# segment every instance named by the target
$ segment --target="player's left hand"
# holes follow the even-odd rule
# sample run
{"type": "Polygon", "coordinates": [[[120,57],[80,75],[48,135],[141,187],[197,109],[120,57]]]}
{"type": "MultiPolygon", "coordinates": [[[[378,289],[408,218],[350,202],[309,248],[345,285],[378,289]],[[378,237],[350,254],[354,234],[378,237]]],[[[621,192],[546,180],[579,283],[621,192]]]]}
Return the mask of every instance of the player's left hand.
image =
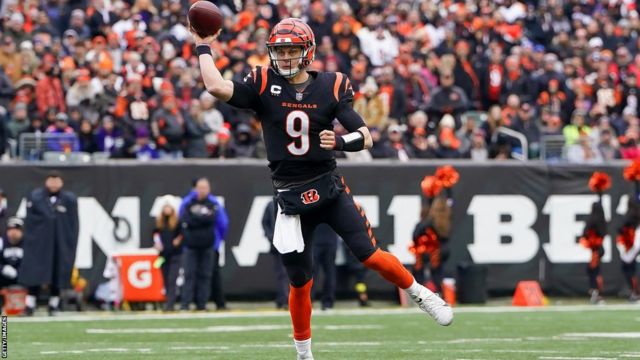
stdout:
{"type": "Polygon", "coordinates": [[[320,147],[326,150],[333,150],[335,146],[336,143],[335,134],[333,131],[328,130],[324,130],[319,134],[320,138],[320,147]]]}

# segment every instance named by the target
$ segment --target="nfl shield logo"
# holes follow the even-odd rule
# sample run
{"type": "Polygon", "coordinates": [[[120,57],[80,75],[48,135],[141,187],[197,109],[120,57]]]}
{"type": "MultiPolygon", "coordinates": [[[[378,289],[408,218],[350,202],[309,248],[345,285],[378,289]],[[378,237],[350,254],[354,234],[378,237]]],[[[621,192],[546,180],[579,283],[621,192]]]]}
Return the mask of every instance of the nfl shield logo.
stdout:
{"type": "Polygon", "coordinates": [[[298,92],[296,94],[296,99],[297,101],[301,101],[303,97],[303,94],[298,92]]]}

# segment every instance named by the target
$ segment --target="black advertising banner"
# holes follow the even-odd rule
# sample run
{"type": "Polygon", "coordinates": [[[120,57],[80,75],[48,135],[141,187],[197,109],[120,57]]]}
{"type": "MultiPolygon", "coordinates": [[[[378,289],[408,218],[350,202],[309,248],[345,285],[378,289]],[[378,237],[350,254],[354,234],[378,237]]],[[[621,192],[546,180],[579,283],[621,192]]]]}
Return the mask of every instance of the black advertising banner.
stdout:
{"type": "MultiPolygon", "coordinates": [[[[451,162],[462,176],[454,189],[453,231],[451,235],[451,255],[445,266],[445,276],[455,277],[458,264],[486,264],[488,271],[487,288],[493,294],[510,294],[519,280],[539,280],[546,292],[553,294],[586,294],[588,283],[585,269],[591,254],[576,242],[595,197],[586,186],[593,171],[604,171],[611,176],[613,185],[603,199],[610,235],[605,241],[603,268],[606,292],[616,294],[624,288],[620,267],[619,251],[615,242],[615,234],[622,221],[632,186],[622,178],[623,163],[595,167],[545,164],[451,162]]],[[[211,180],[214,194],[223,198],[231,223],[225,247],[223,275],[226,294],[264,299],[273,293],[274,283],[269,243],[263,234],[260,222],[264,208],[271,198],[272,191],[267,165],[261,162],[204,161],[185,163],[150,163],[122,162],[88,166],[56,167],[64,176],[66,189],[74,192],[79,197],[80,233],[76,264],[94,288],[101,282],[107,254],[150,246],[153,218],[159,211],[162,195],[174,195],[176,202],[190,190],[192,179],[203,176],[211,180]]],[[[358,164],[343,163],[340,167],[351,190],[365,210],[381,247],[395,254],[407,266],[414,262],[408,249],[413,229],[419,218],[421,202],[419,181],[445,163],[421,162],[407,164],[377,162],[358,164]]],[[[24,197],[34,188],[42,185],[45,175],[54,168],[29,165],[0,165],[0,186],[8,196],[9,214],[25,215],[24,197]]],[[[393,294],[392,287],[370,272],[367,278],[372,291],[393,294]]]]}

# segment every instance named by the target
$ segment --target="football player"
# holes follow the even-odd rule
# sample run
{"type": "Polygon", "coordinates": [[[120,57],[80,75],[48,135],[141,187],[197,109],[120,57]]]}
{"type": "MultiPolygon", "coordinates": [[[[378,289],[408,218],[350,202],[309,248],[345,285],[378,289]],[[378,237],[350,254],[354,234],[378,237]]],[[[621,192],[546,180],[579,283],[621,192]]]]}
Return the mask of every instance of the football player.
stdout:
{"type": "Polygon", "coordinates": [[[317,224],[325,223],[331,226],[343,239],[355,256],[369,268],[379,273],[382,277],[408,292],[418,305],[441,325],[449,325],[453,319],[452,310],[443,300],[416,281],[395,256],[378,248],[369,223],[362,208],[355,204],[349,188],[337,172],[334,151],[356,152],[372,147],[371,135],[361,116],[352,109],[353,92],[349,79],[342,73],[318,72],[307,70],[314,58],[316,47],[314,35],[309,26],[296,17],[281,20],[272,30],[266,44],[270,60],[270,67],[256,67],[240,82],[224,79],[215,65],[210,44],[216,39],[218,34],[202,38],[192,30],[202,75],[207,91],[219,99],[239,108],[252,109],[261,121],[274,190],[278,204],[274,244],[282,256],[290,282],[289,310],[292,320],[297,359],[313,359],[311,348],[311,303],[312,271],[311,236],[317,224]],[[334,133],[332,122],[338,120],[347,131],[346,135],[338,136],[334,133]]]}

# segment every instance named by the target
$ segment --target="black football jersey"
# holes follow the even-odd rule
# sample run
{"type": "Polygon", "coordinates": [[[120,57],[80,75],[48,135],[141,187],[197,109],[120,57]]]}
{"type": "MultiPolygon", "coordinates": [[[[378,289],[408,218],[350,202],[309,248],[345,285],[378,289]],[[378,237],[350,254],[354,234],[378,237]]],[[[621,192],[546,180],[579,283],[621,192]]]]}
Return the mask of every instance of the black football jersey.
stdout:
{"type": "Polygon", "coordinates": [[[320,131],[333,129],[332,121],[336,118],[350,133],[365,125],[363,120],[352,108],[353,92],[349,79],[342,73],[308,72],[315,79],[300,93],[284,78],[270,68],[258,67],[245,77],[243,82],[234,82],[234,93],[228,103],[239,108],[246,108],[254,110],[262,124],[263,133],[270,167],[272,171],[272,177],[277,180],[299,181],[313,178],[321,174],[334,169],[336,165],[333,151],[320,148],[320,131]]]}

